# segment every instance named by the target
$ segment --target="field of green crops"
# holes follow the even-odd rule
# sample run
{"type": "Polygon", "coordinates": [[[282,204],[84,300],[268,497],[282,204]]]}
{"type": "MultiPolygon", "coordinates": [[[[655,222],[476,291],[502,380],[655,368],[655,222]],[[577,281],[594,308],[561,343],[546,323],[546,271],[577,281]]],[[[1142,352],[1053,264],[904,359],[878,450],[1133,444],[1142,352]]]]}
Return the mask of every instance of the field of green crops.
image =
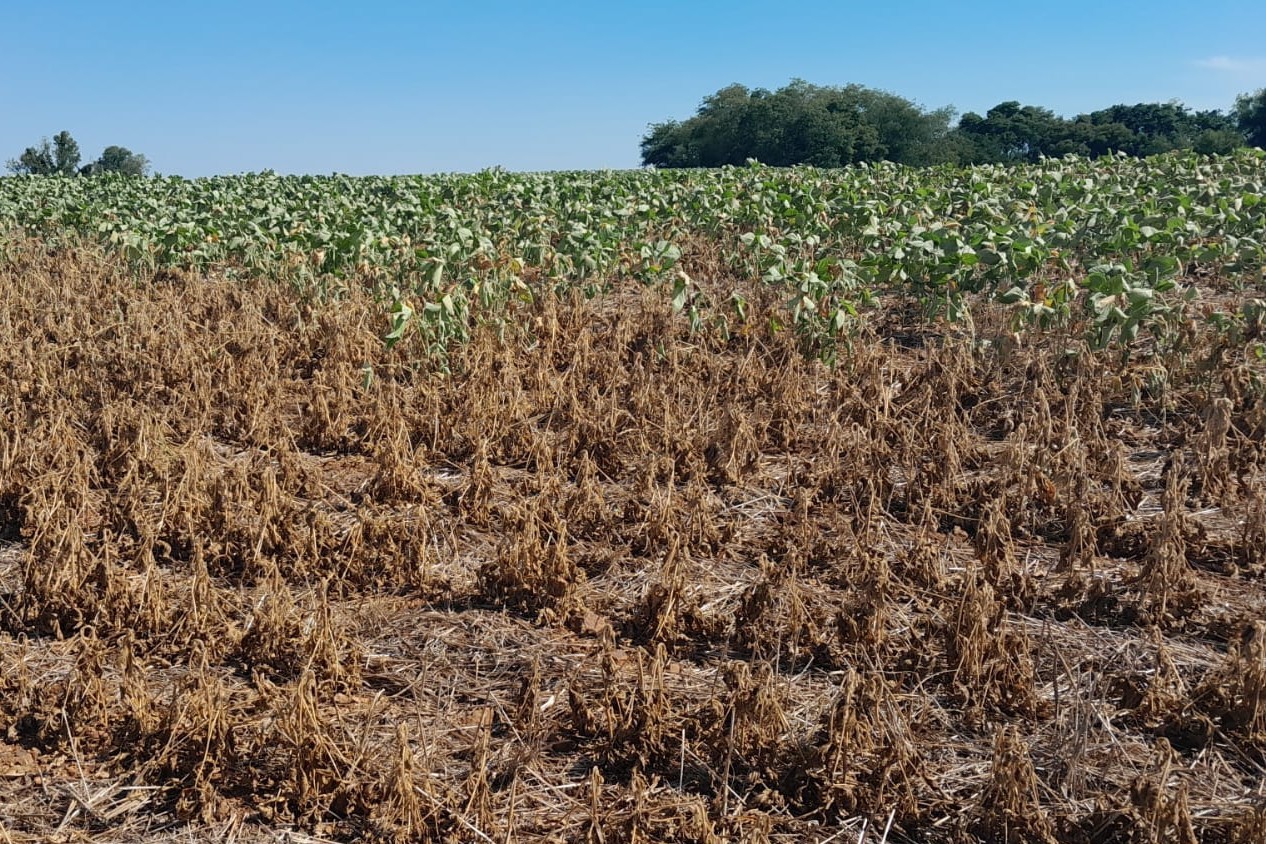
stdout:
{"type": "Polygon", "coordinates": [[[477,320],[502,318],[508,303],[548,293],[598,295],[629,279],[661,287],[692,326],[733,330],[748,318],[749,302],[725,284],[728,277],[761,278],[782,304],[779,321],[802,337],[807,349],[828,358],[883,295],[906,295],[926,312],[970,327],[973,303],[990,300],[1009,307],[1015,326],[1083,323],[1092,345],[1134,340],[1142,331],[1163,338],[1189,313],[1199,279],[1213,279],[1251,295],[1229,311],[1206,305],[1199,311],[1229,331],[1262,318],[1256,295],[1266,257],[1266,156],[1256,151],[1218,158],[1174,154],[1151,159],[1051,160],[1033,166],[921,169],[884,165],[832,171],[754,167],[709,171],[513,174],[494,169],[476,174],[421,177],[285,177],[270,173],[202,179],[0,178],[0,232],[24,230],[50,241],[88,237],[120,251],[141,271],[180,268],[252,273],[287,281],[320,295],[333,295],[350,284],[370,285],[383,301],[385,342],[415,340],[437,352],[465,338],[477,320]]]}

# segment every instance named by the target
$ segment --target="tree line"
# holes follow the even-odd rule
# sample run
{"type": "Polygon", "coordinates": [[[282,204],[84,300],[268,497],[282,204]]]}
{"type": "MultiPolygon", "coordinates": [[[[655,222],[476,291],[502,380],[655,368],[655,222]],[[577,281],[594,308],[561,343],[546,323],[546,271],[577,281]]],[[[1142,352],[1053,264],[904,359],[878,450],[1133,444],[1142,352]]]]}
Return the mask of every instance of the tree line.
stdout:
{"type": "Polygon", "coordinates": [[[26,148],[20,156],[7,162],[8,171],[17,174],[46,175],[93,175],[112,172],[141,176],[149,171],[149,163],[144,155],[137,154],[124,147],[115,145],[107,146],[98,158],[80,167],[82,158],[78,142],[64,129],[51,140],[44,138],[39,145],[26,148]]]}
{"type": "Polygon", "coordinates": [[[993,106],[984,116],[969,111],[954,124],[955,110],[949,107],[929,111],[899,95],[858,85],[820,86],[797,79],[777,91],[732,84],[705,98],[693,117],[651,125],[641,142],[642,164],[663,167],[713,167],[742,164],[751,159],[773,166],[804,164],[828,168],[881,160],[916,165],[1023,162],[1074,154],[1094,157],[1118,152],[1140,157],[1184,148],[1207,154],[1225,153],[1247,145],[1266,146],[1266,89],[1239,97],[1230,112],[1193,110],[1175,102],[1115,106],[1068,119],[1046,108],[1009,101],[993,106]]]}

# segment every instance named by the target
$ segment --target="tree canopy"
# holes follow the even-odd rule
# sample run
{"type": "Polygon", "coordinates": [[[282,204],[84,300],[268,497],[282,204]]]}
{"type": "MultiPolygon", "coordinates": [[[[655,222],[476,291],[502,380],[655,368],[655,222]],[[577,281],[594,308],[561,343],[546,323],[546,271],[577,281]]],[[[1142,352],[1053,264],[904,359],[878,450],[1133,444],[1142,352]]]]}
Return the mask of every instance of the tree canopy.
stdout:
{"type": "Polygon", "coordinates": [[[695,116],[683,122],[670,121],[652,126],[641,144],[643,163],[666,167],[714,167],[756,159],[771,165],[810,164],[823,167],[835,167],[863,161],[885,159],[910,163],[930,163],[935,143],[947,134],[953,110],[926,111],[911,101],[889,93],[859,86],[824,87],[797,80],[774,92],[734,84],[706,98],[695,116]]]}
{"type": "Polygon", "coordinates": [[[108,172],[115,172],[133,175],[145,175],[149,168],[149,163],[145,156],[134,153],[122,146],[108,146],[97,159],[80,168],[81,156],[79,145],[68,131],[63,130],[51,140],[44,138],[39,145],[27,148],[20,156],[7,162],[7,167],[12,173],[36,175],[95,175],[108,172]]]}
{"type": "Polygon", "coordinates": [[[1251,145],[1266,148],[1266,87],[1252,94],[1244,94],[1237,99],[1234,111],[1238,127],[1251,145]]]}
{"type": "Polygon", "coordinates": [[[149,168],[149,163],[145,156],[133,153],[125,147],[112,145],[107,147],[99,158],[88,165],[81,172],[85,175],[94,175],[110,172],[114,172],[138,176],[145,175],[149,168]]]}
{"type": "Polygon", "coordinates": [[[875,160],[912,164],[1014,162],[1073,154],[1092,156],[1120,153],[1142,157],[1179,148],[1209,154],[1230,152],[1246,143],[1266,143],[1266,91],[1241,97],[1232,113],[1192,110],[1177,102],[1118,105],[1068,119],[1040,106],[1006,100],[982,115],[968,112],[953,126],[954,110],[950,107],[928,110],[898,95],[857,85],[826,87],[796,80],[775,92],[734,83],[705,98],[693,118],[653,124],[641,141],[642,164],[664,167],[711,167],[742,164],[751,158],[773,166],[801,164],[830,167],[875,160]]]}
{"type": "Polygon", "coordinates": [[[78,144],[67,131],[62,131],[55,136],[51,142],[45,137],[38,146],[26,148],[19,158],[8,161],[7,166],[13,172],[40,175],[51,175],[55,174],[72,175],[76,172],[81,158],[78,144]]]}
{"type": "Polygon", "coordinates": [[[1140,157],[1176,149],[1192,149],[1206,153],[1225,153],[1243,145],[1245,138],[1238,132],[1234,118],[1216,111],[1194,112],[1177,103],[1117,105],[1068,120],[1055,115],[1051,110],[1012,101],[996,105],[983,117],[973,113],[963,115],[956,130],[971,141],[966,145],[972,162],[1009,161],[1035,161],[1040,158],[1074,154],[1097,156],[1118,152],[1140,157]]]}

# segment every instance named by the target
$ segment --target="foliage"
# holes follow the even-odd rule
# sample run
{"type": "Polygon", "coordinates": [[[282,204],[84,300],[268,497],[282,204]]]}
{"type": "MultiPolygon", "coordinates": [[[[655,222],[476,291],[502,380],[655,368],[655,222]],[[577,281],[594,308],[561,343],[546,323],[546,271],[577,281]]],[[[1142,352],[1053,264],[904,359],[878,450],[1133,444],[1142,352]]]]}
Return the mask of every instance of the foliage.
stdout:
{"type": "Polygon", "coordinates": [[[1238,134],[1235,120],[1230,116],[1214,110],[1193,111],[1176,102],[1159,104],[1118,105],[1078,117],[1073,122],[1072,141],[1082,147],[1071,151],[1082,154],[1099,155],[1120,151],[1135,156],[1146,156],[1178,149],[1191,149],[1207,154],[1228,153],[1243,145],[1243,137],[1238,134]],[[1093,129],[1106,127],[1120,134],[1120,139],[1093,146],[1093,129]]]}
{"type": "Polygon", "coordinates": [[[1116,105],[1066,120],[1047,108],[1010,101],[997,104],[983,116],[969,111],[951,130],[952,107],[929,111],[897,95],[856,85],[827,88],[796,80],[775,92],[733,84],[705,98],[694,116],[684,121],[669,121],[652,125],[641,141],[642,163],[659,167],[713,167],[742,164],[750,158],[772,166],[803,164],[830,167],[881,160],[914,165],[1032,162],[1072,154],[1095,157],[1119,152],[1138,157],[1189,149],[1204,154],[1227,154],[1242,146],[1262,126],[1261,98],[1242,97],[1233,115],[1213,110],[1194,111],[1176,102],[1116,105]]]}
{"type": "Polygon", "coordinates": [[[54,155],[50,142],[45,138],[38,147],[27,147],[18,158],[9,160],[6,166],[12,173],[36,175],[50,175],[56,171],[54,155]]]}
{"type": "Polygon", "coordinates": [[[1032,106],[1022,106],[1019,102],[1008,101],[991,108],[984,117],[970,112],[961,117],[957,132],[975,142],[976,152],[973,156],[973,161],[1035,161],[1054,152],[1054,145],[1059,139],[1060,119],[1049,109],[1032,106]]]}
{"type": "Polygon", "coordinates": [[[733,84],[704,99],[696,116],[684,122],[667,122],[652,126],[642,141],[643,164],[667,167],[713,167],[742,164],[750,158],[775,166],[806,164],[823,167],[836,167],[864,161],[887,160],[912,164],[928,163],[933,142],[947,134],[952,113],[949,108],[927,113],[912,102],[892,94],[860,86],[824,87],[797,80],[774,92],[733,84]]]}
{"type": "Polygon", "coordinates": [[[1216,111],[1194,112],[1177,103],[1118,105],[1066,120],[1047,109],[1011,101],[997,105],[984,116],[968,112],[961,119],[955,132],[969,141],[966,161],[980,162],[1003,161],[1031,161],[1070,154],[1097,156],[1120,153],[1141,157],[1188,148],[1205,154],[1225,154],[1243,145],[1243,139],[1231,117],[1216,111]]]}
{"type": "Polygon", "coordinates": [[[1266,148],[1266,87],[1252,94],[1245,94],[1236,99],[1235,116],[1240,130],[1251,145],[1261,148],[1266,148]]]}
{"type": "Polygon", "coordinates": [[[55,136],[51,143],[46,137],[38,147],[28,147],[18,159],[10,160],[7,164],[8,169],[15,173],[35,175],[74,175],[81,159],[78,144],[68,132],[63,130],[55,136]]]}
{"type": "Polygon", "coordinates": [[[106,173],[116,173],[135,176],[143,176],[148,172],[149,163],[145,156],[133,153],[125,147],[112,145],[107,147],[99,158],[85,167],[82,172],[85,175],[98,175],[106,173]]]}
{"type": "Polygon", "coordinates": [[[72,175],[76,170],[81,159],[80,150],[78,144],[68,132],[64,130],[53,138],[54,150],[54,160],[56,172],[66,175],[72,175]]]}
{"type": "Polygon", "coordinates": [[[127,148],[115,145],[108,146],[96,160],[80,168],[81,156],[79,145],[68,131],[63,130],[55,136],[51,142],[45,137],[37,147],[28,147],[19,158],[7,162],[8,169],[14,174],[43,176],[54,175],[95,175],[111,172],[139,176],[145,175],[149,169],[149,163],[145,156],[131,152],[127,148]]]}
{"type": "Polygon", "coordinates": [[[1017,327],[1079,324],[1096,345],[1171,333],[1184,315],[1196,276],[1215,275],[1239,285],[1259,285],[1266,256],[1266,155],[1244,151],[1219,158],[1172,154],[1141,160],[1121,156],[1094,161],[1073,157],[1009,166],[911,168],[887,163],[829,170],[754,166],[724,169],[517,175],[501,171],[429,177],[281,177],[271,173],[192,180],[169,178],[139,180],[108,174],[92,179],[9,178],[0,181],[0,229],[17,226],[53,239],[96,237],[143,269],[220,267],[278,277],[316,295],[331,295],[353,283],[368,286],[384,302],[386,340],[393,345],[415,336],[431,352],[442,354],[482,321],[504,322],[508,305],[555,295],[597,296],[628,280],[664,291],[691,326],[736,329],[750,318],[748,303],[734,298],[728,280],[758,278],[783,304],[778,320],[812,351],[830,359],[876,300],[897,295],[927,313],[970,325],[973,306],[993,301],[1009,307],[1017,327]]]}

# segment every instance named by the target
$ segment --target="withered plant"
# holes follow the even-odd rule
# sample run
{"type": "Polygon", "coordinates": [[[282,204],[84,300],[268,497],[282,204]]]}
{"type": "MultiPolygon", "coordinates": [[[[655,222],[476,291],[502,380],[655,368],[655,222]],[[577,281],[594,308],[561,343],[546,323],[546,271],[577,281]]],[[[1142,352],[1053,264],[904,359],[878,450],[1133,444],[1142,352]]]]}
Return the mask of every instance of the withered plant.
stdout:
{"type": "Polygon", "coordinates": [[[1160,623],[1167,623],[1190,612],[1200,599],[1194,575],[1187,561],[1187,536],[1188,526],[1184,508],[1188,482],[1178,466],[1170,464],[1165,472],[1165,487],[1162,499],[1162,512],[1157,529],[1152,538],[1138,578],[1143,591],[1145,606],[1160,623]]]}
{"type": "Polygon", "coordinates": [[[572,608],[568,605],[578,583],[583,581],[585,576],[572,558],[566,522],[550,511],[540,512],[537,507],[544,506],[543,502],[526,502],[517,509],[507,514],[507,535],[498,549],[496,558],[484,564],[479,571],[479,579],[483,593],[496,602],[518,610],[533,613],[547,611],[565,616],[572,608]]]}
{"type": "MultiPolygon", "coordinates": [[[[638,257],[584,294],[566,291],[572,267],[524,267],[496,236],[478,246],[478,272],[519,279],[509,300],[474,301],[449,342],[432,334],[417,278],[396,279],[416,314],[397,343],[385,348],[384,279],[371,265],[336,280],[308,266],[292,287],[233,266],[149,276],[86,245],[0,235],[0,693],[0,840],[208,838],[358,840],[821,841],[1260,842],[1264,814],[1252,789],[1266,742],[1266,630],[1260,621],[1266,560],[1266,384],[1251,351],[1224,342],[1190,310],[1178,350],[1142,338],[1128,349],[1088,349],[1076,325],[1015,334],[1012,309],[974,300],[972,327],[926,318],[883,289],[872,318],[819,359],[785,320],[785,301],[758,273],[736,276],[722,244],[750,227],[734,217],[709,238],[683,243],[679,264],[705,317],[691,324],[654,280],[634,279],[638,257]],[[706,309],[742,299],[747,319],[708,320],[706,309]]],[[[1244,294],[1203,276],[1217,302],[1244,294]]],[[[374,246],[421,256],[422,241],[374,246]]]]}
{"type": "Polygon", "coordinates": [[[1218,720],[1225,728],[1243,734],[1257,746],[1266,746],[1266,621],[1254,619],[1243,626],[1223,662],[1201,685],[1195,692],[1195,699],[1202,709],[1218,720]]]}
{"type": "Polygon", "coordinates": [[[1023,634],[1007,625],[1007,613],[993,588],[978,575],[972,573],[962,585],[962,594],[956,605],[946,613],[941,626],[951,689],[963,705],[967,718],[982,719],[988,710],[1025,715],[1035,714],[1038,704],[1034,688],[1035,676],[1028,645],[1023,634]]]}
{"type": "Polygon", "coordinates": [[[1036,775],[1026,744],[1014,728],[1009,726],[999,730],[995,738],[988,784],[982,793],[975,809],[976,818],[972,825],[972,832],[984,840],[1008,844],[1052,844],[1056,841],[1053,825],[1042,808],[1036,775]]]}
{"type": "Polygon", "coordinates": [[[1185,781],[1174,785],[1170,784],[1174,757],[1169,743],[1163,738],[1158,740],[1153,756],[1151,770],[1135,779],[1130,790],[1137,839],[1178,844],[1200,844],[1196,835],[1189,806],[1188,787],[1185,781]]]}

